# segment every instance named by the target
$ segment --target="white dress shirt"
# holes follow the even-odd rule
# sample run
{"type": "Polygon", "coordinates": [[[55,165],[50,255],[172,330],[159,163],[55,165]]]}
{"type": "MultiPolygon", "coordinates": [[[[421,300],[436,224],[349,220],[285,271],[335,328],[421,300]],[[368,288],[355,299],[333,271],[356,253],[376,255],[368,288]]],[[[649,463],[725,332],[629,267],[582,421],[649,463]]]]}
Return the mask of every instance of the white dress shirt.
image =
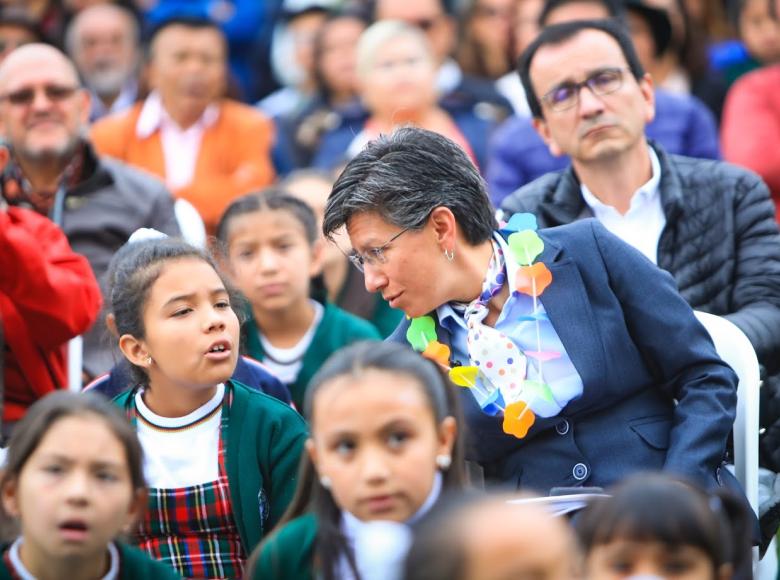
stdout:
{"type": "Polygon", "coordinates": [[[629,209],[623,216],[612,206],[603,203],[582,183],[581,192],[586,203],[591,209],[594,215],[609,231],[640,251],[655,264],[657,264],[657,252],[659,239],[666,223],[666,219],[662,207],[659,188],[661,173],[660,163],[654,150],[648,146],[648,150],[651,161],[652,177],[633,194],[629,209]]]}
{"type": "Polygon", "coordinates": [[[219,105],[213,104],[208,106],[196,123],[186,129],[182,129],[170,116],[164,108],[158,92],[152,92],[145,101],[138,119],[136,127],[136,136],[142,139],[150,137],[155,131],[159,130],[161,134],[161,140],[165,165],[165,181],[169,188],[176,189],[189,185],[193,179],[201,141],[205,131],[216,122],[219,116],[219,105]]]}

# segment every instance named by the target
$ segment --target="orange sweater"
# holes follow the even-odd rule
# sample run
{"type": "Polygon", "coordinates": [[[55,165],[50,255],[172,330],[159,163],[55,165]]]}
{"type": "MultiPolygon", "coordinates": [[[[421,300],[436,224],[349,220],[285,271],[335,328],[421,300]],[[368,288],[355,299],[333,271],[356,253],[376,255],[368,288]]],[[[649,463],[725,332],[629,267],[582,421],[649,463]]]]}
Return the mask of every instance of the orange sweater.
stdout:
{"type": "MultiPolygon", "coordinates": [[[[193,204],[203,218],[208,232],[213,234],[220,216],[230,202],[238,196],[257,190],[274,182],[274,172],[271,161],[273,129],[271,122],[257,110],[237,102],[223,100],[220,104],[219,116],[216,122],[205,130],[200,146],[192,183],[173,192],[175,196],[184,198],[193,204]]],[[[111,156],[165,178],[165,164],[159,129],[143,140],[136,135],[136,127],[143,103],[138,103],[128,111],[105,118],[94,124],[91,130],[92,142],[99,153],[111,156]]]]}

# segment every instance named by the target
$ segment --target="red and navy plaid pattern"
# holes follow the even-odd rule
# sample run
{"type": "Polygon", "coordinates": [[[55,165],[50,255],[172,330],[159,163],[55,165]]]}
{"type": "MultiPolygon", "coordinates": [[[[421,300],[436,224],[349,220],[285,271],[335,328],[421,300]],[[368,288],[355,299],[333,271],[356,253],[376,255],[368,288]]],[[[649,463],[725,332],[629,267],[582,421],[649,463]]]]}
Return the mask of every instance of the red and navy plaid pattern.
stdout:
{"type": "Polygon", "coordinates": [[[227,387],[221,422],[219,446],[219,477],[215,481],[188,487],[167,489],[153,488],[149,490],[149,501],[148,508],[136,534],[136,541],[139,547],[155,558],[170,565],[186,578],[241,578],[246,555],[233,516],[227,473],[225,468],[226,430],[229,413],[227,411],[232,401],[232,392],[227,387]]]}

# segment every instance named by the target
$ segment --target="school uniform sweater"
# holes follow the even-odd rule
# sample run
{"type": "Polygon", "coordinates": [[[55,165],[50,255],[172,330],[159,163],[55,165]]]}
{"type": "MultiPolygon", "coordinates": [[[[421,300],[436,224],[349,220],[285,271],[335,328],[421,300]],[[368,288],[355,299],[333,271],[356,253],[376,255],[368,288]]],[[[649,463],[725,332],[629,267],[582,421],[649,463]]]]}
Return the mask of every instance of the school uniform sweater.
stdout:
{"type": "MultiPolygon", "coordinates": [[[[381,340],[379,333],[372,324],[346,312],[331,303],[325,305],[322,318],[315,332],[313,339],[302,360],[302,367],[295,381],[288,385],[293,402],[300,411],[303,407],[304,393],[311,378],[327,359],[336,351],[347,345],[360,340],[381,340]]],[[[247,354],[254,359],[262,361],[266,356],[258,334],[259,330],[250,309],[244,328],[247,354]]]]}
{"type": "MultiPolygon", "coordinates": [[[[227,429],[227,448],[225,458],[234,520],[247,555],[259,543],[265,533],[277,523],[292,498],[296,488],[298,466],[307,432],[306,424],[300,415],[279,400],[254,390],[231,379],[226,384],[232,387],[233,397],[227,429]]],[[[121,407],[129,411],[136,390],[132,389],[119,395],[113,400],[121,407]]]]}
{"type": "MultiPolygon", "coordinates": [[[[115,544],[118,549],[120,557],[120,562],[118,578],[122,580],[152,579],[157,580],[176,580],[182,578],[175,570],[151,558],[144,552],[136,548],[118,542],[115,544]]],[[[6,545],[3,550],[3,558],[0,558],[0,580],[12,580],[16,578],[7,564],[5,555],[10,545],[6,545]]]]}
{"type": "Polygon", "coordinates": [[[251,580],[279,580],[295,578],[297,580],[314,580],[313,557],[315,541],[318,529],[317,517],[312,513],[307,513],[288,522],[272,535],[260,550],[251,576],[251,580]]]}

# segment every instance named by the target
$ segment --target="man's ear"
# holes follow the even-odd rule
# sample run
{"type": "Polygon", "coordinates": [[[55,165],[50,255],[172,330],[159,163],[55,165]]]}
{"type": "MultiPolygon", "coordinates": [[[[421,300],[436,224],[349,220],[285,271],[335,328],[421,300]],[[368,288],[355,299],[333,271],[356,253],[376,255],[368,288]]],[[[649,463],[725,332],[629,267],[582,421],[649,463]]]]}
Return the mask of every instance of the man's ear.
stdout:
{"type": "Polygon", "coordinates": [[[151,365],[149,361],[150,355],[145,344],[129,334],[124,334],[119,339],[119,347],[127,360],[132,364],[140,368],[148,369],[151,365]]]}
{"type": "Polygon", "coordinates": [[[562,156],[563,153],[555,142],[552,136],[548,125],[544,119],[540,117],[534,117],[532,120],[533,127],[545,143],[553,156],[558,157],[562,156]]]}
{"type": "Polygon", "coordinates": [[[649,73],[645,73],[643,77],[638,80],[639,87],[646,105],[646,112],[645,119],[646,123],[650,123],[655,118],[655,92],[654,83],[652,77],[649,73]]]}

